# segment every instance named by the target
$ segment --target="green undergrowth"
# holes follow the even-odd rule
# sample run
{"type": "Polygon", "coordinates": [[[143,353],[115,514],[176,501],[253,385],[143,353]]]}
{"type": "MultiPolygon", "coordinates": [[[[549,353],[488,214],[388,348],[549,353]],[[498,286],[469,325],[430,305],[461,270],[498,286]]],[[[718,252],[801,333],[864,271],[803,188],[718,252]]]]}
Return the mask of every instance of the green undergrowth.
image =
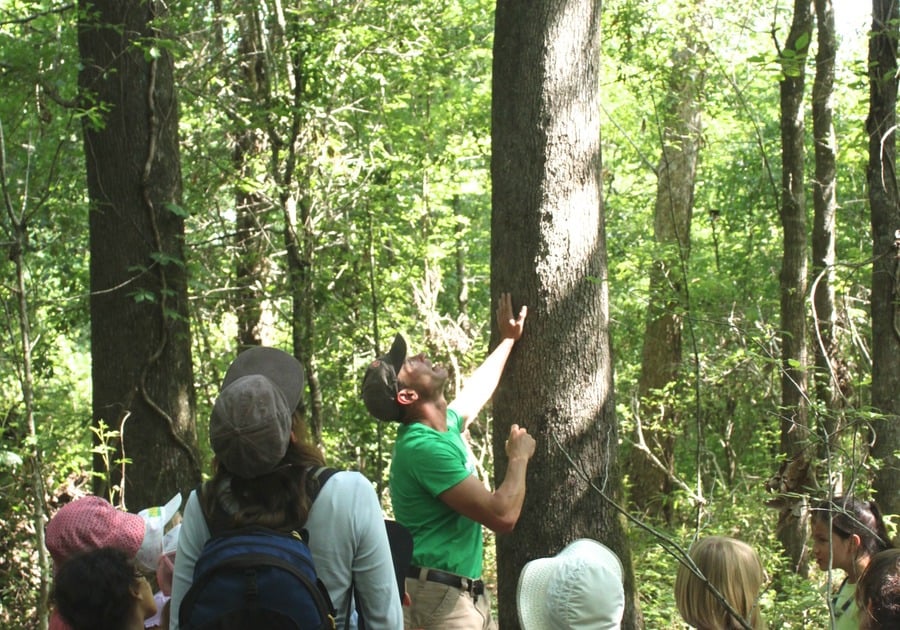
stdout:
{"type": "MultiPolygon", "coordinates": [[[[712,497],[698,519],[695,513],[691,525],[655,529],[686,551],[697,537],[720,535],[734,537],[750,544],[759,554],[767,575],[767,581],[760,596],[759,605],[769,628],[829,628],[826,591],[828,587],[828,576],[811,564],[808,577],[801,576],[790,570],[789,563],[781,552],[781,545],[775,534],[777,512],[764,506],[767,495],[762,489],[750,486],[725,497],[712,497]]],[[[632,525],[629,533],[637,593],[645,628],[649,630],[683,629],[687,627],[681,619],[675,603],[674,587],[679,561],[668,552],[658,537],[642,528],[632,525]]],[[[691,522],[683,512],[681,523],[691,522]]],[[[833,575],[832,584],[839,583],[839,578],[833,575]]]]}

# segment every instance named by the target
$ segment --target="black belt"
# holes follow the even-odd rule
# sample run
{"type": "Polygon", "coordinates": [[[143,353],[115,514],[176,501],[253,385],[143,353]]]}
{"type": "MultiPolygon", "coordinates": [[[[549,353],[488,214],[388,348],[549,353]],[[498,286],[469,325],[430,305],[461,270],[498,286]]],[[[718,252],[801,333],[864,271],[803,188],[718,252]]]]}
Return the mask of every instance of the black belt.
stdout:
{"type": "Polygon", "coordinates": [[[482,580],[474,580],[466,578],[450,573],[434,569],[425,569],[415,566],[410,566],[407,573],[407,577],[414,579],[422,579],[424,570],[424,580],[434,582],[457,588],[477,597],[484,593],[484,584],[482,580]]]}

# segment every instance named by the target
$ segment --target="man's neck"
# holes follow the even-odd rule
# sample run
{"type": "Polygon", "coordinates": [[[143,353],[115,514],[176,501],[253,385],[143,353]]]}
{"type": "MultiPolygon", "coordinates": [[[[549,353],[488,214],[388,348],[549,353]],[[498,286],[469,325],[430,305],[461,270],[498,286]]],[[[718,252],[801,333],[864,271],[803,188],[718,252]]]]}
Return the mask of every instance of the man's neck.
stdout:
{"type": "Polygon", "coordinates": [[[416,421],[439,431],[443,432],[447,431],[447,401],[441,396],[438,400],[426,402],[420,406],[415,415],[418,419],[416,421]]]}

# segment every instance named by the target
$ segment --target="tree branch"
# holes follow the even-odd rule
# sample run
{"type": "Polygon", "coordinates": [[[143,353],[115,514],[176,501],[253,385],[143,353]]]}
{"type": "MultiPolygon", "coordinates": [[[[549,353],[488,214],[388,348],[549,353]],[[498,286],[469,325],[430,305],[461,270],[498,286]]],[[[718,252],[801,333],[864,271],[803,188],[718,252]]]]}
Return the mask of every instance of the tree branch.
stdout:
{"type": "Polygon", "coordinates": [[[664,463],[654,454],[646,443],[639,414],[635,414],[637,442],[632,441],[625,439],[638,450],[644,453],[651,463],[659,470],[664,473],[669,480],[687,493],[692,500],[701,505],[705,505],[706,501],[703,496],[693,491],[689,485],[678,477],[666,467],[664,463]]]}

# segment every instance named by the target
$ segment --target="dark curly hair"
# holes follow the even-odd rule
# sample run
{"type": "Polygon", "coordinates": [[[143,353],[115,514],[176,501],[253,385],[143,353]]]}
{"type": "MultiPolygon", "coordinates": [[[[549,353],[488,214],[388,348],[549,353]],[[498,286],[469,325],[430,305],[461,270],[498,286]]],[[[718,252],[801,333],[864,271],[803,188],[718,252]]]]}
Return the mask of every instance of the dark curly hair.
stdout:
{"type": "Polygon", "coordinates": [[[856,591],[857,604],[860,611],[861,627],[874,630],[900,627],[900,549],[889,549],[875,555],[860,579],[856,591]]]}
{"type": "Polygon", "coordinates": [[[139,579],[134,563],[124,551],[112,548],[101,548],[74,556],[64,563],[56,574],[51,597],[60,615],[75,630],[117,630],[125,627],[136,603],[131,590],[135,580],[139,579]]]}

